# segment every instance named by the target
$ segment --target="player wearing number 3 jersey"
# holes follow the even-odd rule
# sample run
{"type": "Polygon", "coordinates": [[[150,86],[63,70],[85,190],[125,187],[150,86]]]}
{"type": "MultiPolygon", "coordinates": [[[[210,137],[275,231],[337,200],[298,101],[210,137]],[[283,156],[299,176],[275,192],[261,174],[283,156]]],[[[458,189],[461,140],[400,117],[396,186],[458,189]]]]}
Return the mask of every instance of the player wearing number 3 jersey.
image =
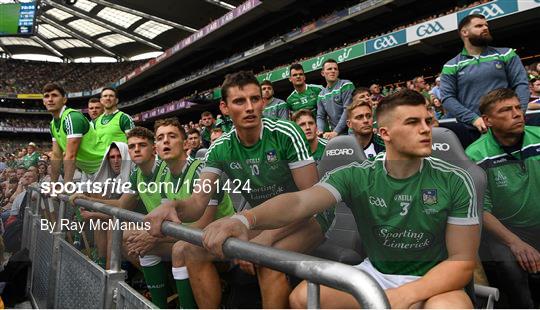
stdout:
{"type": "MultiPolygon", "coordinates": [[[[380,135],[386,145],[387,153],[382,153],[374,160],[340,167],[326,174],[318,184],[308,189],[278,196],[233,218],[222,219],[211,224],[206,228],[203,238],[205,247],[217,255],[222,254],[222,243],[230,236],[244,238],[253,229],[274,229],[324,210],[342,201],[351,209],[364,243],[368,258],[357,267],[372,275],[386,293],[392,308],[424,307],[429,308],[469,308],[473,305],[462,288],[471,280],[479,243],[479,232],[476,202],[476,195],[471,177],[466,171],[443,161],[428,157],[431,153],[431,127],[432,119],[424,104],[425,100],[421,94],[410,90],[404,90],[383,99],[377,108],[380,135]]],[[[350,308],[359,306],[350,294],[327,287],[321,287],[321,308],[350,308]]],[[[304,281],[290,295],[290,306],[305,308],[307,304],[307,285],[304,281]]]]}

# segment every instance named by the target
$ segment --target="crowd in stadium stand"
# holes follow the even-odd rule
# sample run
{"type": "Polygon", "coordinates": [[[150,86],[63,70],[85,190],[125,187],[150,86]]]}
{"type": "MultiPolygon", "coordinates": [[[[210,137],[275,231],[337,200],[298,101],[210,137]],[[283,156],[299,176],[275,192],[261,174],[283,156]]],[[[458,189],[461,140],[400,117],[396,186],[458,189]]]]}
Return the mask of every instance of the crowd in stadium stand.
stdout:
{"type": "MultiPolygon", "coordinates": [[[[98,100],[88,103],[101,105],[99,112],[87,118],[79,111],[64,107],[65,90],[58,83],[47,84],[42,91],[47,107],[53,118],[51,135],[55,142],[50,152],[31,143],[23,147],[14,144],[0,151],[1,216],[8,230],[18,220],[25,189],[29,183],[62,180],[66,182],[104,182],[111,178],[130,185],[129,192],[107,192],[72,196],[70,200],[86,199],[146,213],[151,226],[150,233],[137,229],[124,235],[125,259],[140,267],[154,303],[162,308],[167,307],[168,290],[167,275],[172,273],[181,308],[219,308],[221,299],[221,284],[209,253],[220,255],[223,235],[246,237],[249,229],[290,225],[286,235],[277,237],[268,229],[250,241],[277,248],[283,239],[289,242],[288,249],[304,253],[320,244],[333,219],[333,212],[319,212],[342,200],[355,212],[355,219],[360,222],[367,216],[374,226],[356,224],[364,237],[379,233],[364,244],[370,258],[357,267],[377,277],[378,283],[385,286],[392,306],[403,309],[425,300],[428,307],[448,305],[464,308],[473,306],[463,289],[471,279],[480,242],[477,229],[480,220],[476,209],[476,194],[469,172],[438,159],[427,158],[432,152],[431,128],[438,126],[437,120],[452,116],[457,119],[452,128],[462,143],[468,157],[487,171],[489,188],[484,224],[488,232],[512,245],[506,247],[494,238],[482,243],[491,245],[491,256],[501,265],[486,265],[489,281],[498,287],[505,296],[506,306],[531,307],[538,305],[538,297],[528,291],[529,277],[539,273],[540,266],[539,217],[536,195],[539,175],[540,149],[540,129],[536,126],[525,126],[524,111],[538,108],[538,63],[525,67],[513,49],[490,47],[490,32],[474,32],[488,27],[484,16],[470,15],[458,25],[465,50],[445,64],[440,76],[425,78],[419,75],[406,82],[359,86],[339,75],[339,64],[328,58],[320,69],[326,85],[307,84],[302,65],[290,65],[291,94],[286,98],[275,98],[271,81],[259,83],[250,72],[240,72],[226,76],[222,91],[221,116],[204,111],[198,121],[182,124],[175,118],[157,119],[152,130],[136,126],[129,115],[119,110],[116,89],[104,88],[98,100]],[[242,181],[251,180],[257,194],[242,193],[251,206],[265,205],[235,214],[231,200],[226,194],[211,196],[215,189],[207,192],[191,192],[184,187],[200,177],[214,186],[223,172],[242,181]],[[334,170],[319,181],[315,164],[325,160],[325,147],[338,136],[349,137],[368,160],[334,170]],[[163,219],[190,222],[197,228],[206,228],[204,249],[179,241],[161,238],[159,232],[163,219]],[[140,191],[139,184],[167,180],[181,184],[180,190],[168,189],[156,196],[140,191]],[[482,72],[469,72],[475,79],[457,81],[468,77],[459,74],[456,64],[471,61],[472,55],[486,58],[473,66],[464,66],[458,70],[478,69],[482,72]],[[413,301],[400,299],[397,290],[406,287],[405,283],[417,284],[413,301]],[[507,275],[509,271],[516,282],[497,281],[493,275],[507,275]],[[170,256],[173,269],[165,269],[161,256],[170,256]],[[390,247],[398,248],[399,262],[390,259],[390,247]],[[67,143],[70,138],[81,142],[74,151],[67,143]],[[51,159],[63,161],[64,171],[51,164],[51,159]],[[363,213],[360,201],[374,208],[363,213]],[[288,222],[288,215],[303,226],[288,222]],[[197,154],[206,148],[205,158],[197,154]],[[422,285],[419,276],[430,282],[422,285]],[[383,156],[396,156],[395,162],[383,156]],[[450,255],[456,259],[447,264],[450,255]]],[[[242,261],[239,268],[250,274],[258,273],[264,306],[269,308],[306,307],[306,282],[290,292],[285,275],[242,261]]],[[[326,308],[358,307],[347,294],[325,291],[320,305],[326,308]]],[[[107,241],[111,237],[94,231],[94,261],[104,268],[108,267],[107,241]]],[[[82,210],[83,220],[107,218],[104,214],[82,210]]]]}
{"type": "Polygon", "coordinates": [[[116,63],[51,63],[32,61],[8,59],[0,59],[0,93],[40,93],[42,86],[46,83],[54,81],[62,83],[68,92],[77,92],[95,89],[105,86],[116,81],[143,63],[143,61],[124,62],[116,63]]]}
{"type": "Polygon", "coordinates": [[[26,115],[23,117],[11,116],[0,119],[0,127],[23,128],[48,128],[49,126],[50,120],[44,119],[41,117],[37,118],[37,117],[32,118],[26,115]]]}

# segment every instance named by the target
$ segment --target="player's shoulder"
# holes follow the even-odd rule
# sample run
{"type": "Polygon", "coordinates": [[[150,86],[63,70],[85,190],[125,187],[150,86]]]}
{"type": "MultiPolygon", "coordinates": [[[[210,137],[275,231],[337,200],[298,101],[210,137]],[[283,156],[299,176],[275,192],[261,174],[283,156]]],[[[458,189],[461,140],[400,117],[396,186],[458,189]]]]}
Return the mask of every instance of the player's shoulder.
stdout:
{"type": "Polygon", "coordinates": [[[221,156],[223,156],[230,153],[230,148],[233,138],[232,140],[232,135],[236,135],[236,129],[233,128],[233,129],[228,132],[223,134],[211,144],[206,153],[205,160],[207,159],[210,154],[214,154],[217,153],[221,156]]]}
{"type": "MultiPolygon", "coordinates": [[[[430,174],[433,176],[432,180],[460,180],[468,184],[472,185],[473,183],[472,178],[467,171],[460,167],[438,158],[432,157],[424,158],[423,166],[430,170],[430,174]]],[[[442,183],[441,186],[445,186],[442,183]]]]}
{"type": "Polygon", "coordinates": [[[321,90],[325,88],[321,85],[315,84],[307,84],[307,88],[321,90]]]}

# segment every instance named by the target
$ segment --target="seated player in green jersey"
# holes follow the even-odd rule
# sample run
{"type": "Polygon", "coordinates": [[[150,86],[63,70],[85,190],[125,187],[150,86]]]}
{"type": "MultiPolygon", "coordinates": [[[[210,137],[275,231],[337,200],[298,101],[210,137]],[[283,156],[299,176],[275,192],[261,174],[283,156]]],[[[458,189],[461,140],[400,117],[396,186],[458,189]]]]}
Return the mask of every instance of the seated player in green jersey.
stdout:
{"type": "Polygon", "coordinates": [[[317,100],[319,94],[323,88],[321,85],[307,84],[304,70],[301,64],[297,63],[290,66],[289,71],[290,75],[289,80],[293,85],[294,91],[290,94],[286,100],[289,110],[293,113],[303,109],[307,109],[310,110],[315,118],[317,114],[317,100]]]}
{"type": "MultiPolygon", "coordinates": [[[[222,87],[222,100],[220,105],[235,123],[233,129],[216,140],[206,154],[205,165],[200,178],[202,184],[210,184],[211,190],[195,193],[187,200],[175,200],[165,203],[145,217],[151,224],[151,234],[160,235],[161,224],[164,220],[187,221],[200,217],[215,191],[223,191],[228,184],[231,191],[239,191],[253,207],[281,193],[293,192],[310,187],[318,181],[318,174],[303,134],[300,128],[292,122],[261,117],[263,108],[261,88],[253,73],[241,71],[227,76],[222,87]],[[222,173],[227,174],[230,183],[218,184],[222,173]]],[[[303,252],[311,250],[323,241],[323,234],[332,221],[321,215],[316,218],[308,217],[298,220],[284,228],[250,234],[250,241],[265,245],[303,252]]],[[[190,281],[198,306],[202,308],[219,308],[221,301],[221,286],[219,277],[213,262],[215,258],[200,247],[190,244],[185,247],[184,258],[190,274],[197,277],[191,277],[190,281]]],[[[264,308],[284,308],[288,307],[289,284],[284,274],[263,267],[254,267],[251,263],[242,262],[240,266],[243,270],[253,274],[256,268],[264,308]]],[[[296,205],[288,205],[293,210],[296,205]]]]}
{"type": "Polygon", "coordinates": [[[328,141],[327,139],[317,137],[317,132],[316,121],[311,111],[307,109],[301,109],[293,114],[291,120],[295,122],[303,131],[307,139],[310,149],[311,153],[313,157],[316,162],[320,161],[324,153],[325,148],[328,141]]]}
{"type": "Polygon", "coordinates": [[[378,134],[374,133],[372,107],[369,100],[355,99],[352,104],[347,107],[347,125],[351,130],[358,144],[363,150],[367,158],[371,159],[375,158],[377,154],[385,150],[384,142],[381,139],[378,134]]]}
{"type": "Polygon", "coordinates": [[[280,99],[274,97],[274,92],[272,83],[268,80],[264,80],[261,84],[264,108],[262,113],[264,117],[272,118],[276,118],[285,120],[289,120],[289,110],[286,102],[280,99]]]}
{"type": "Polygon", "coordinates": [[[99,169],[107,146],[99,142],[95,131],[81,112],[67,107],[67,99],[65,90],[58,84],[51,83],[44,86],[43,91],[43,102],[47,110],[53,117],[50,128],[52,137],[51,182],[57,182],[60,175],[60,169],[63,163],[64,174],[62,179],[65,183],[73,181],[73,177],[76,169],[77,168],[89,178],[99,169]]]}
{"type": "Polygon", "coordinates": [[[540,198],[538,194],[540,187],[540,126],[525,126],[525,118],[520,106],[520,101],[512,89],[498,89],[490,92],[481,99],[479,108],[484,121],[489,131],[468,147],[466,151],[469,158],[475,162],[487,172],[488,184],[484,201],[483,226],[485,232],[480,252],[490,284],[499,288],[506,295],[508,303],[502,306],[510,308],[534,308],[533,297],[535,293],[529,287],[529,276],[540,272],[540,198]]]}
{"type": "MultiPolygon", "coordinates": [[[[159,156],[166,163],[167,168],[161,176],[160,182],[161,186],[161,198],[170,201],[177,199],[187,199],[194,193],[206,190],[207,186],[199,179],[202,161],[195,159],[189,160],[182,146],[187,134],[176,118],[157,120],[154,126],[156,139],[156,149],[159,156]]],[[[193,308],[197,307],[190,287],[189,276],[183,255],[187,243],[183,241],[177,241],[172,248],[172,273],[175,280],[181,308],[193,308]]],[[[194,223],[189,226],[201,229],[214,220],[235,214],[232,202],[228,194],[221,191],[214,195],[208,203],[203,215],[194,223]]]]}
{"type": "MultiPolygon", "coordinates": [[[[463,288],[472,278],[480,238],[476,203],[476,195],[470,175],[462,169],[429,156],[432,150],[431,125],[432,119],[425,108],[423,96],[415,91],[405,90],[383,99],[377,109],[381,137],[386,143],[386,153],[379,154],[374,161],[368,161],[342,166],[326,174],[317,185],[305,190],[280,195],[238,215],[212,223],[204,230],[203,243],[213,254],[222,255],[222,243],[229,237],[236,237],[245,240],[252,229],[275,229],[329,208],[341,201],[345,202],[353,214],[367,254],[366,260],[356,267],[372,275],[385,291],[392,308],[424,307],[429,308],[469,308],[473,306],[463,288]]],[[[321,308],[355,308],[359,307],[354,297],[347,293],[326,287],[320,287],[321,308]]],[[[293,292],[290,297],[291,306],[305,308],[307,300],[307,285],[304,280],[293,292]]]]}
{"type": "Polygon", "coordinates": [[[102,89],[100,99],[100,101],[104,108],[104,113],[99,116],[94,120],[94,124],[96,132],[100,141],[106,145],[110,145],[110,143],[114,141],[127,143],[127,139],[126,135],[134,126],[132,118],[127,114],[117,109],[117,106],[119,101],[118,97],[118,93],[116,89],[108,87],[102,89]]]}

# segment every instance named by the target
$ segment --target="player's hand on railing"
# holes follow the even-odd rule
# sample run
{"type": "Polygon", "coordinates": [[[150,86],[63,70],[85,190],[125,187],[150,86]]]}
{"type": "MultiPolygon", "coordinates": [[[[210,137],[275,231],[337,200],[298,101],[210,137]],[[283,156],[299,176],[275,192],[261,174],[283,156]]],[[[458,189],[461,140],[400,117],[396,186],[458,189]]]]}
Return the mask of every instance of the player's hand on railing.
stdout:
{"type": "Polygon", "coordinates": [[[181,223],[176,210],[174,201],[164,201],[159,207],[155,209],[144,217],[144,221],[150,223],[150,227],[149,234],[155,237],[165,237],[161,232],[161,226],[164,221],[171,221],[177,223],[181,223]]]}
{"type": "Polygon", "coordinates": [[[69,200],[70,204],[75,205],[75,200],[77,199],[81,199],[90,200],[90,198],[86,195],[82,193],[73,193],[69,198],[69,200]]]}
{"type": "Polygon", "coordinates": [[[145,231],[141,231],[131,234],[127,239],[127,247],[129,255],[137,255],[142,257],[148,253],[157,243],[157,238],[152,236],[145,231]]]}
{"type": "Polygon", "coordinates": [[[224,258],[222,247],[223,243],[230,237],[234,237],[246,241],[248,240],[248,228],[240,220],[233,218],[223,218],[208,225],[203,231],[203,244],[205,248],[215,255],[221,258],[224,258]]]}
{"type": "Polygon", "coordinates": [[[252,275],[256,275],[255,272],[255,265],[251,262],[243,260],[237,259],[236,260],[235,258],[234,263],[238,265],[241,270],[248,274],[252,275]]]}

